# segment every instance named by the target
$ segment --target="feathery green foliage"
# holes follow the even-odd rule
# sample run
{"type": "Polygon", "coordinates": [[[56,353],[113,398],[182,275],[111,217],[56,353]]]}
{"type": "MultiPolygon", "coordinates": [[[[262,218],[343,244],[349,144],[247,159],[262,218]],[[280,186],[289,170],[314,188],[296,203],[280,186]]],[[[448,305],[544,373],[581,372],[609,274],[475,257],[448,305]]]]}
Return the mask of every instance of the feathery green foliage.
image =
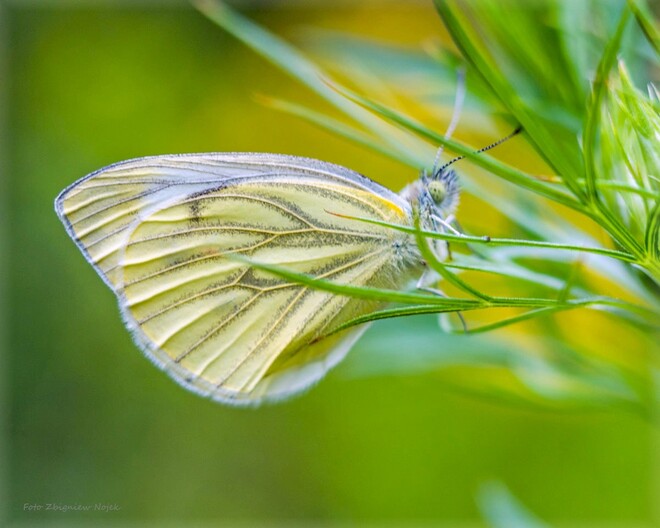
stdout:
{"type": "MultiPolygon", "coordinates": [[[[490,351],[481,356],[453,354],[450,364],[475,374],[456,377],[452,384],[488,397],[560,408],[577,406],[622,406],[649,416],[657,404],[658,352],[656,343],[660,311],[660,99],[649,75],[659,67],[657,26],[643,2],[546,0],[540,2],[435,0],[437,10],[457,49],[435,43],[414,51],[323,31],[308,35],[305,47],[316,61],[218,1],[198,0],[193,3],[212,20],[336,108],[349,121],[270,96],[259,98],[269,107],[296,115],[343,137],[417,169],[430,166],[437,145],[468,159],[460,169],[463,192],[505,220],[512,236],[497,239],[479,219],[463,219],[465,236],[412,231],[430,266],[437,272],[447,297],[358,288],[315,279],[256,262],[254,266],[334,293],[391,301],[395,306],[347,324],[414,314],[440,313],[441,326],[450,332],[463,333],[462,325],[447,324],[447,311],[465,312],[469,335],[445,340],[443,346],[490,351]],[[477,135],[487,128],[502,137],[520,124],[525,142],[514,140],[541,171],[533,171],[497,159],[496,153],[476,153],[476,147],[436,132],[451,104],[457,69],[466,70],[468,95],[461,130],[477,135]],[[610,349],[592,332],[606,325],[632,345],[626,350],[610,349]],[[440,263],[427,248],[429,237],[452,241],[452,260],[440,263]],[[396,96],[384,103],[372,95],[385,85],[396,96]],[[525,321],[525,332],[501,328],[525,321]],[[590,308],[608,315],[585,314],[575,308],[590,308]],[[574,325],[586,325],[586,329],[576,333],[574,325]],[[481,335],[496,330],[488,340],[481,335]],[[557,313],[571,310],[559,319],[557,313]]],[[[401,373],[422,364],[425,370],[444,369],[447,364],[446,350],[435,358],[412,352],[398,359],[401,373]]],[[[368,338],[357,371],[380,373],[387,350],[370,348],[368,338]]]]}

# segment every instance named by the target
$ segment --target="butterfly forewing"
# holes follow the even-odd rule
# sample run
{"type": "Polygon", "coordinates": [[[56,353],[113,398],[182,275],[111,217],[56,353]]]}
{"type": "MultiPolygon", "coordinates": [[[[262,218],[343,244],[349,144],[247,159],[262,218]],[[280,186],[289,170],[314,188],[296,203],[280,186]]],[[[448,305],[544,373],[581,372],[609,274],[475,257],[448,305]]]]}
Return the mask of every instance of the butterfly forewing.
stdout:
{"type": "Polygon", "coordinates": [[[89,176],[63,192],[55,204],[72,237],[118,295],[125,320],[148,355],[185,386],[223,401],[242,403],[284,396],[314,382],[343,356],[357,336],[357,331],[328,335],[342,322],[374,309],[377,305],[313,289],[251,267],[244,261],[230,258],[236,255],[344,284],[397,287],[408,279],[400,270],[411,267],[410,254],[403,249],[412,242],[399,232],[348,218],[359,217],[411,225],[410,206],[390,191],[347,169],[309,159],[270,155],[226,154],[147,158],[119,164],[89,176]]]}

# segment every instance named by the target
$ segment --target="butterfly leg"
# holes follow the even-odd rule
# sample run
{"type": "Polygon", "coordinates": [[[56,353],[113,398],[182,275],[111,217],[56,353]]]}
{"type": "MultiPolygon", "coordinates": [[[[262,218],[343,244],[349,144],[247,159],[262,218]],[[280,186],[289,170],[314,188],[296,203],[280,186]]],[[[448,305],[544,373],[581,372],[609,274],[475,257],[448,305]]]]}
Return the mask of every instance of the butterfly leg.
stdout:
{"type": "MultiPolygon", "coordinates": [[[[432,279],[429,273],[429,268],[427,267],[424,271],[420,277],[417,282],[416,288],[417,290],[433,294],[444,298],[448,297],[443,291],[437,288],[432,288],[425,285],[428,281],[432,279]]],[[[467,324],[461,312],[456,311],[456,314],[460,320],[465,333],[468,333],[468,329],[467,324]]],[[[441,319],[445,314],[440,314],[441,319]]],[[[440,325],[442,326],[442,322],[440,319],[440,325]]]]}
{"type": "Polygon", "coordinates": [[[452,226],[451,224],[455,219],[454,215],[450,215],[445,219],[442,218],[436,215],[433,215],[433,219],[453,234],[457,236],[463,236],[463,234],[452,226]]]}

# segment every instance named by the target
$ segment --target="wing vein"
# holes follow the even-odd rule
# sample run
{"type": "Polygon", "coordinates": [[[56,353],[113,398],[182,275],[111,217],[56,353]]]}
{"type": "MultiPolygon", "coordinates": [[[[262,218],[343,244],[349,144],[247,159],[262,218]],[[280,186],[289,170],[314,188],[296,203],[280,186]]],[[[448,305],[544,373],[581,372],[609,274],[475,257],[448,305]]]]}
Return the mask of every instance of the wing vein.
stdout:
{"type": "MultiPolygon", "coordinates": [[[[238,370],[264,340],[276,330],[280,322],[290,312],[291,308],[309,288],[301,285],[300,291],[284,310],[283,314],[268,328],[266,332],[259,340],[243,357],[237,364],[221,381],[216,384],[217,389],[238,370]]],[[[356,265],[380,253],[384,253],[384,248],[371,252],[355,260],[340,267],[327,272],[318,276],[318,278],[327,278],[356,265]]],[[[295,285],[295,283],[289,283],[265,290],[256,295],[255,298],[262,293],[274,289],[279,289],[295,285]]],[[[205,336],[204,340],[208,339],[214,334],[222,328],[218,327],[205,336]]],[[[219,354],[214,361],[221,355],[219,354]]]]}
{"type": "Polygon", "coordinates": [[[76,219],[74,222],[71,222],[71,226],[74,226],[99,214],[104,212],[115,208],[126,203],[137,200],[144,197],[161,191],[165,189],[170,186],[164,186],[162,187],[157,187],[153,189],[149,189],[143,192],[136,195],[133,195],[128,198],[126,198],[107,206],[94,211],[87,215],[81,218],[76,219]]]}
{"type": "MultiPolygon", "coordinates": [[[[232,282],[203,290],[191,296],[179,300],[174,303],[163,308],[138,321],[138,324],[142,325],[159,316],[173,309],[181,306],[209,294],[218,292],[231,287],[238,286],[242,278],[250,270],[247,267],[240,276],[232,282]]],[[[239,285],[248,289],[263,291],[262,289],[256,286],[241,284],[239,285]]],[[[191,323],[193,323],[208,313],[209,312],[204,312],[199,317],[192,320],[191,323]]],[[[176,332],[161,343],[162,344],[166,343],[176,332]]]]}

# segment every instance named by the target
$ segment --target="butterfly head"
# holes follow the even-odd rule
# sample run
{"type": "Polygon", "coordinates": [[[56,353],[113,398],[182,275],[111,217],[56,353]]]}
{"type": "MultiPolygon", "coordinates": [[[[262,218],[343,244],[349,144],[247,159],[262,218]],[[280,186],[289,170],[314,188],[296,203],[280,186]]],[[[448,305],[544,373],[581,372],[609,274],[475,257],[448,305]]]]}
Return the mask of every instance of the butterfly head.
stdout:
{"type": "Polygon", "coordinates": [[[437,231],[443,229],[439,224],[438,219],[450,221],[458,206],[460,190],[457,173],[453,170],[440,169],[435,171],[429,175],[426,171],[422,171],[419,179],[409,185],[400,194],[409,201],[418,214],[423,229],[437,231]]]}
{"type": "Polygon", "coordinates": [[[442,218],[447,218],[453,215],[458,205],[459,195],[459,186],[457,174],[454,170],[437,170],[429,178],[424,172],[422,176],[423,190],[427,195],[428,205],[432,210],[432,213],[442,218]]]}

